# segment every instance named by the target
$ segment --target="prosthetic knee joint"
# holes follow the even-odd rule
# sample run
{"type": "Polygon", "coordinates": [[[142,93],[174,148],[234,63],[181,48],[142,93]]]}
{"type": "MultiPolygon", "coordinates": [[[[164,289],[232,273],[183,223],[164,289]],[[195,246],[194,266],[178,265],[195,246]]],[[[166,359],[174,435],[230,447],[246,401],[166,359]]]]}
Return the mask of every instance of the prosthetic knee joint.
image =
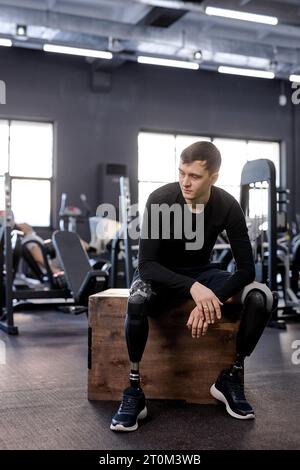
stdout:
{"type": "Polygon", "coordinates": [[[248,356],[252,353],[268,322],[272,313],[277,306],[277,293],[272,293],[266,285],[257,282],[253,282],[244,288],[241,294],[241,300],[244,306],[244,310],[242,316],[240,326],[237,337],[237,353],[243,357],[248,356]]]}
{"type": "Polygon", "coordinates": [[[136,279],[130,287],[127,311],[125,322],[125,332],[127,345],[130,361],[134,363],[140,362],[144,351],[148,336],[149,326],[146,311],[146,303],[150,298],[152,294],[151,285],[149,282],[145,282],[140,279],[136,279]]]}
{"type": "Polygon", "coordinates": [[[277,292],[273,292],[264,284],[255,281],[243,288],[241,295],[241,302],[245,305],[246,301],[250,298],[252,299],[252,302],[256,303],[261,304],[263,299],[265,311],[269,314],[277,307],[277,292]]]}

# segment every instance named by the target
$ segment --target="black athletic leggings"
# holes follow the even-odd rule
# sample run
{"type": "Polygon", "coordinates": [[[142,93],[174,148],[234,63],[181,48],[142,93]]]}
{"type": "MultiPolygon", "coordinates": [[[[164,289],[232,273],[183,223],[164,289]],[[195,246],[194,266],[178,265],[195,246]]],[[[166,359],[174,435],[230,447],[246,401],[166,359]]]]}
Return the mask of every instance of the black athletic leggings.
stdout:
{"type": "MultiPolygon", "coordinates": [[[[138,270],[135,270],[129,297],[125,325],[125,329],[126,339],[129,357],[131,362],[140,362],[147,342],[149,328],[148,323],[148,315],[155,313],[155,306],[158,305],[162,310],[162,304],[170,305],[184,299],[174,297],[174,293],[157,285],[156,286],[145,283],[140,279],[138,270]]],[[[265,296],[261,291],[254,289],[249,292],[244,302],[241,320],[236,340],[236,352],[241,357],[245,357],[251,354],[263,332],[266,325],[270,317],[271,313],[266,307],[266,301],[265,296]]],[[[194,272],[192,277],[213,291],[222,284],[231,275],[229,272],[221,270],[209,264],[205,269],[199,270],[196,277],[194,272]]]]}

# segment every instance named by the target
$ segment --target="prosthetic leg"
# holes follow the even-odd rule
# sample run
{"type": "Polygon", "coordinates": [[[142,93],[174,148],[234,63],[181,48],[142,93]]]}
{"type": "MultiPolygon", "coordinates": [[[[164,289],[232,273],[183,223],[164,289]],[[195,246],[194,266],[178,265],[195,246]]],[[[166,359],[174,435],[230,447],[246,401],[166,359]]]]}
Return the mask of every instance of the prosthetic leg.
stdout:
{"type": "Polygon", "coordinates": [[[110,429],[114,431],[135,431],[138,427],[138,421],[147,416],[147,410],[145,396],[140,386],[139,363],[142,357],[147,342],[149,327],[146,312],[147,303],[150,299],[152,292],[150,284],[146,283],[139,279],[135,279],[129,292],[128,307],[125,322],[125,332],[128,351],[131,363],[130,380],[130,387],[124,390],[121,404],[117,413],[113,416],[110,429]]]}
{"type": "Polygon", "coordinates": [[[277,306],[278,298],[277,293],[272,293],[266,285],[254,282],[244,288],[241,293],[240,300],[244,306],[242,317],[236,341],[236,359],[230,368],[222,371],[217,380],[212,386],[210,390],[213,397],[225,404],[228,414],[233,417],[239,419],[252,419],[255,417],[254,412],[251,406],[247,401],[244,392],[244,384],[243,380],[244,374],[244,359],[252,353],[264,330],[274,310],[277,306]]]}
{"type": "Polygon", "coordinates": [[[125,333],[128,352],[131,363],[130,384],[133,387],[139,388],[140,384],[139,367],[139,363],[142,358],[148,337],[149,327],[146,311],[146,303],[151,299],[152,292],[150,283],[146,283],[139,279],[133,282],[133,283],[129,293],[128,305],[125,323],[125,333]]]}
{"type": "Polygon", "coordinates": [[[247,356],[250,356],[259,340],[275,308],[277,308],[278,298],[277,292],[272,293],[266,285],[255,281],[244,288],[241,293],[241,302],[244,306],[244,307],[239,330],[237,336],[236,351],[237,349],[237,359],[243,359],[247,356]]]}

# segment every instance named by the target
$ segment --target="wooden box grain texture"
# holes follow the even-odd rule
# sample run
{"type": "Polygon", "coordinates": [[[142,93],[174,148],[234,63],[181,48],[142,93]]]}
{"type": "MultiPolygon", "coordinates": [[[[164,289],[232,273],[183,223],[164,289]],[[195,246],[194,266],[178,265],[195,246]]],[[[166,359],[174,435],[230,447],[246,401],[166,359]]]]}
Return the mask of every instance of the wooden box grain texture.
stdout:
{"type": "MultiPolygon", "coordinates": [[[[205,404],[216,403],[209,393],[209,389],[222,369],[229,366],[235,357],[235,338],[239,323],[237,315],[230,319],[223,316],[220,321],[210,326],[206,336],[196,339],[191,338],[191,334],[186,325],[189,314],[195,305],[193,300],[188,300],[163,312],[158,318],[149,318],[149,337],[140,367],[142,387],[148,399],[165,399],[186,400],[187,402],[205,404]]],[[[124,334],[124,324],[128,295],[128,289],[110,289],[91,296],[89,300],[89,349],[88,400],[120,400],[123,390],[128,384],[130,366],[124,334]]]]}

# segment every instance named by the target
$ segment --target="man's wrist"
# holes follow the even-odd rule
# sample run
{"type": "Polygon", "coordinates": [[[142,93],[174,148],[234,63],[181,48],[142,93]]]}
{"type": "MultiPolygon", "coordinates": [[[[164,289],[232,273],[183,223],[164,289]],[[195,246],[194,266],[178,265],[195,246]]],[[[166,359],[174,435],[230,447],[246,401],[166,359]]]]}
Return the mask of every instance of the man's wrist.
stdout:
{"type": "Polygon", "coordinates": [[[191,293],[192,291],[192,290],[195,286],[197,283],[197,281],[196,281],[191,285],[190,290],[191,293]]]}
{"type": "Polygon", "coordinates": [[[202,285],[199,281],[195,281],[190,288],[190,292],[191,294],[193,289],[194,291],[194,288],[198,287],[202,287],[202,285]]]}

